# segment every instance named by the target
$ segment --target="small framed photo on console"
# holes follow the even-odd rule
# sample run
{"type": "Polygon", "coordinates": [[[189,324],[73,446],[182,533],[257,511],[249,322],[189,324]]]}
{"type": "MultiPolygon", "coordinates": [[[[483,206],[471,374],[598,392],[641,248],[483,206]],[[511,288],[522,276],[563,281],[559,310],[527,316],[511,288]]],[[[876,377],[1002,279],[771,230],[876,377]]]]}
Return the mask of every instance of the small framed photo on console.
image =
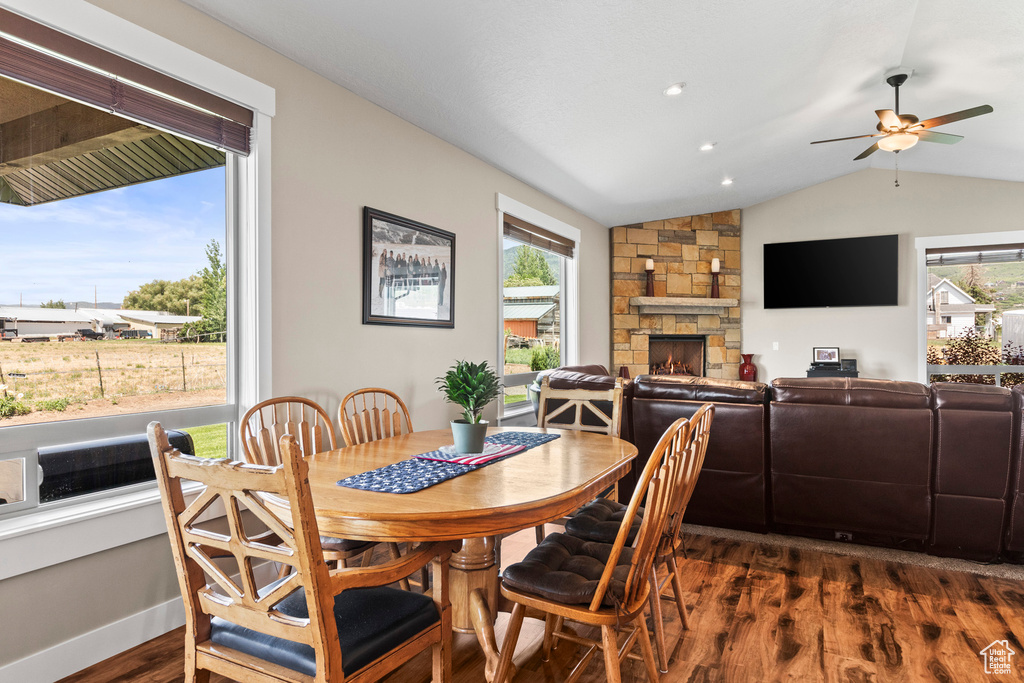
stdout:
{"type": "Polygon", "coordinates": [[[813,347],[813,364],[834,364],[838,365],[840,362],[839,347],[813,347]]]}

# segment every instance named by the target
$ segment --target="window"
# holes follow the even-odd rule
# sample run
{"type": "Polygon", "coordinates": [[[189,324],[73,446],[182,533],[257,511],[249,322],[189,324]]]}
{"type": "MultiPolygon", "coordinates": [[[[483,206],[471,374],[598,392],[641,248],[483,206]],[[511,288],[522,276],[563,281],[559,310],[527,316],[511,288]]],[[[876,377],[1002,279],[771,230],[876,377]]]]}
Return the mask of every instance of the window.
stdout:
{"type": "Polygon", "coordinates": [[[947,315],[942,315],[944,316],[940,316],[941,320],[941,323],[946,324],[948,324],[952,322],[952,317],[947,315]]]}
{"type": "Polygon", "coordinates": [[[531,412],[527,387],[541,370],[577,363],[576,271],[579,243],[578,230],[499,194],[500,237],[501,251],[500,267],[501,315],[500,373],[505,388],[501,414],[504,419],[531,412]]]}
{"type": "MultiPolygon", "coordinates": [[[[148,476],[130,473],[148,461],[107,463],[114,477],[99,476],[92,484],[59,484],[85,480],[80,474],[101,464],[85,442],[144,434],[147,422],[155,419],[188,433],[198,455],[223,455],[229,451],[228,435],[241,395],[252,396],[259,373],[255,341],[238,342],[239,323],[253,330],[257,293],[243,277],[255,271],[255,211],[242,200],[252,201],[253,165],[247,157],[254,114],[243,124],[208,110],[220,107],[214,96],[201,92],[197,106],[179,100],[198,91],[182,83],[170,99],[142,85],[1,35],[0,98],[5,104],[0,134],[0,247],[8,258],[0,291],[0,517],[73,502],[76,497],[153,487],[148,476]],[[90,104],[123,113],[117,116],[90,104]]],[[[5,24],[5,31],[23,28],[45,43],[48,30],[19,17],[5,24]]],[[[227,111],[237,113],[238,105],[223,102],[227,111]]],[[[140,66],[131,75],[149,78],[140,66]]]]}
{"type": "Polygon", "coordinates": [[[949,292],[945,290],[941,290],[943,291],[938,292],[939,298],[939,304],[949,304],[949,292]]]}

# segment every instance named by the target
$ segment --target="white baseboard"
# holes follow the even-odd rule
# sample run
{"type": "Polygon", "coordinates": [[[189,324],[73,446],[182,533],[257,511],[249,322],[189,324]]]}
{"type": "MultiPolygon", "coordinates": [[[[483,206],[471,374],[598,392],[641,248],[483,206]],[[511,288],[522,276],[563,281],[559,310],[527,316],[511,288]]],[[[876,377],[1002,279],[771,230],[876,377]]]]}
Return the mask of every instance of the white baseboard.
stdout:
{"type": "Polygon", "coordinates": [[[178,597],[171,600],[74,638],[9,664],[0,668],[0,680],[23,683],[52,683],[165,633],[184,624],[184,608],[182,599],[178,597]]]}

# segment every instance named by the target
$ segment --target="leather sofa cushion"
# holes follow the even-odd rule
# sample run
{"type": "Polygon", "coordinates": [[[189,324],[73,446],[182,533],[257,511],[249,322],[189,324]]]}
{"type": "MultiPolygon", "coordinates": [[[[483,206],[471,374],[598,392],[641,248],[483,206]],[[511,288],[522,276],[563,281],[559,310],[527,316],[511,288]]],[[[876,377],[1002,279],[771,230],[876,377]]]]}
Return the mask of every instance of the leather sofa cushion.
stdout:
{"type": "MultiPolygon", "coordinates": [[[[565,527],[568,534],[580,539],[605,543],[614,543],[619,532],[623,518],[627,509],[627,505],[605,498],[598,498],[582,508],[567,520],[565,527]]],[[[641,526],[644,511],[642,507],[631,525],[627,541],[628,545],[632,543],[641,526]]]]}
{"type": "MultiPolygon", "coordinates": [[[[346,590],[335,597],[334,611],[342,655],[342,670],[347,677],[439,621],[440,617],[431,597],[387,587],[346,590]]],[[[315,651],[307,645],[267,635],[215,617],[211,621],[211,640],[215,643],[268,661],[311,676],[316,674],[315,651]]],[[[296,590],[276,605],[276,609],[283,614],[297,618],[308,618],[305,590],[296,590]]]]}
{"type": "MultiPolygon", "coordinates": [[[[613,545],[587,541],[565,534],[553,533],[527,554],[523,561],[509,566],[503,571],[502,579],[505,586],[516,591],[537,595],[564,604],[587,604],[592,601],[611,552],[613,545]]],[[[603,601],[604,606],[613,607],[616,600],[621,601],[624,595],[626,581],[633,550],[627,546],[622,553],[603,601]]]]}
{"type": "Polygon", "coordinates": [[[764,404],[767,399],[767,385],[762,383],[712,378],[676,376],[642,375],[635,380],[633,394],[634,398],[734,403],[764,404]]]}
{"type": "Polygon", "coordinates": [[[947,382],[940,382],[931,384],[932,405],[935,410],[947,409],[1010,412],[1012,403],[1010,390],[1004,387],[947,382]]]}
{"type": "Polygon", "coordinates": [[[780,378],[772,382],[772,401],[776,403],[830,404],[835,405],[888,408],[930,409],[930,393],[927,387],[917,382],[852,378],[780,378]]]}

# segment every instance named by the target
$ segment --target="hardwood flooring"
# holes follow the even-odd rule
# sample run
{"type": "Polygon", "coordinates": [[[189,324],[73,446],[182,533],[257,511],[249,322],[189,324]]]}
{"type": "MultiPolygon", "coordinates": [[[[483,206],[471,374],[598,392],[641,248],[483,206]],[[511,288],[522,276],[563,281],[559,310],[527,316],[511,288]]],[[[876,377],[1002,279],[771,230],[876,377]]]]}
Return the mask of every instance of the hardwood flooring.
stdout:
{"type": "MultiPolygon", "coordinates": [[[[676,643],[665,682],[831,681],[848,683],[872,681],[1024,681],[1024,584],[1018,581],[870,559],[703,536],[688,537],[689,559],[683,562],[685,596],[690,609],[691,629],[676,643]],[[1011,675],[986,674],[980,651],[994,641],[1006,639],[1013,652],[1011,675]]],[[[60,683],[182,682],[181,628],[62,680],[60,683]]],[[[563,641],[547,664],[536,653],[523,661],[517,681],[562,682],[575,661],[574,647],[563,641]]],[[[456,636],[453,659],[454,682],[483,681],[483,659],[473,636],[456,636]]],[[[393,683],[418,683],[429,680],[429,655],[424,655],[386,679],[393,683]]],[[[503,554],[507,562],[515,561],[533,545],[533,529],[504,540],[503,554]]],[[[647,680],[641,663],[628,661],[623,666],[624,682],[647,680]]],[[[581,679],[588,683],[605,681],[603,662],[597,656],[581,679]]],[[[670,604],[665,602],[671,648],[681,630],[670,604]]]]}

